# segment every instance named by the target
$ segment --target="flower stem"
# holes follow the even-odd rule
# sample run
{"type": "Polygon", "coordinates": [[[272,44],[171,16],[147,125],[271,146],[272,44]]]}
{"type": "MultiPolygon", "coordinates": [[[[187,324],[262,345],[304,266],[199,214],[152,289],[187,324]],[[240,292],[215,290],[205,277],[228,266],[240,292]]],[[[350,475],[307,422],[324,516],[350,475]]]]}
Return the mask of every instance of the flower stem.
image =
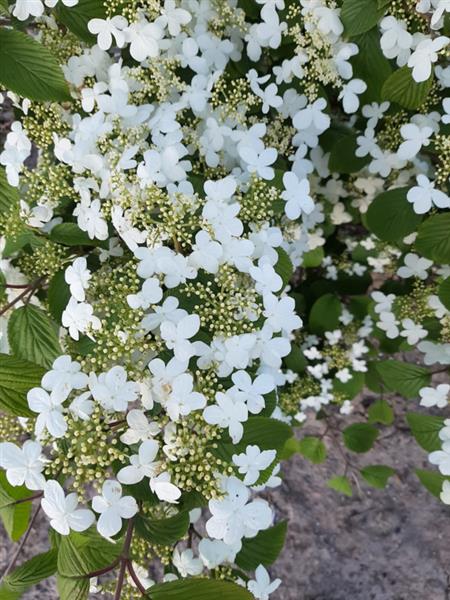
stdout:
{"type": "Polygon", "coordinates": [[[147,591],[146,590],[139,579],[130,560],[128,560],[127,563],[127,567],[131,577],[136,586],[141,593],[141,594],[145,596],[147,595],[147,591]]]}
{"type": "Polygon", "coordinates": [[[125,541],[120,559],[120,569],[117,583],[114,598],[114,600],[120,600],[122,590],[124,583],[126,571],[129,560],[129,551],[131,543],[134,525],[132,517],[128,523],[125,541]]]}

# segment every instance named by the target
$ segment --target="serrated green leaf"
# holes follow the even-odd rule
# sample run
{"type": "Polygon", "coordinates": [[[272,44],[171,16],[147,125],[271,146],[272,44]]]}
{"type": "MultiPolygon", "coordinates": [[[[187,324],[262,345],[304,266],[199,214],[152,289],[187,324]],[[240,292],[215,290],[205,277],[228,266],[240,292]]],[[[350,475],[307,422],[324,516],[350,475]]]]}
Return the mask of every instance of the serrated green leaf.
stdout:
{"type": "Polygon", "coordinates": [[[13,205],[18,204],[19,200],[19,189],[8,184],[5,169],[1,167],[0,170],[0,213],[7,213],[13,205]]]}
{"type": "Polygon", "coordinates": [[[22,502],[15,505],[16,500],[22,500],[31,496],[31,492],[24,486],[11,486],[7,480],[6,475],[4,471],[0,471],[0,517],[8,535],[13,541],[17,541],[27,529],[32,507],[31,502],[22,502]]]}
{"type": "Polygon", "coordinates": [[[443,428],[445,419],[442,417],[433,416],[416,413],[408,413],[406,416],[407,421],[415,439],[420,446],[428,452],[432,452],[441,449],[442,443],[439,437],[439,431],[443,428]]]}
{"type": "Polygon", "coordinates": [[[332,331],[338,328],[340,324],[339,319],[342,312],[342,306],[340,301],[334,294],[328,293],[320,297],[313,305],[309,317],[309,327],[313,333],[322,334],[326,331],[332,331]]]}
{"type": "Polygon", "coordinates": [[[355,398],[358,393],[363,389],[365,381],[365,377],[364,373],[360,372],[354,372],[354,371],[351,372],[352,378],[345,383],[336,378],[333,381],[333,387],[334,391],[347,399],[351,399],[355,398]]]}
{"type": "Polygon", "coordinates": [[[343,431],[343,435],[345,446],[350,450],[357,453],[364,453],[370,450],[378,436],[378,430],[372,425],[364,423],[356,423],[346,427],[343,431]]]}
{"type": "Polygon", "coordinates": [[[345,29],[345,33],[350,37],[358,35],[370,30],[376,25],[381,17],[384,13],[384,9],[379,9],[376,0],[344,0],[341,11],[340,17],[345,29]]]}
{"type": "Polygon", "coordinates": [[[306,436],[298,441],[298,452],[314,464],[319,464],[323,462],[326,458],[327,454],[327,450],[323,442],[318,438],[311,436],[306,436]]]}
{"type": "Polygon", "coordinates": [[[443,305],[449,310],[450,310],[450,277],[447,277],[441,284],[439,287],[438,296],[443,305]]]}
{"type": "Polygon", "coordinates": [[[388,466],[382,465],[372,465],[362,468],[360,471],[361,475],[367,483],[373,487],[381,489],[385,487],[387,483],[389,478],[395,474],[395,469],[388,466]]]}
{"type": "Polygon", "coordinates": [[[385,82],[382,89],[382,99],[397,103],[404,108],[411,110],[417,109],[426,99],[432,86],[433,80],[433,75],[426,81],[419,83],[414,80],[412,76],[412,71],[408,66],[404,66],[391,74],[385,82]]]}
{"type": "Polygon", "coordinates": [[[168,546],[173,544],[183,537],[187,533],[190,524],[189,511],[180,511],[179,513],[169,518],[156,520],[145,517],[138,516],[135,521],[136,532],[142,537],[153,544],[168,546]]]}
{"type": "Polygon", "coordinates": [[[450,481],[450,477],[444,476],[437,472],[417,469],[416,468],[415,472],[420,481],[425,488],[433,495],[437,498],[439,498],[442,490],[442,486],[445,481],[450,481]]]}
{"type": "Polygon", "coordinates": [[[40,385],[41,380],[45,372],[44,368],[28,361],[4,354],[0,354],[0,408],[11,415],[27,417],[36,416],[28,407],[27,394],[29,390],[40,385]]]}
{"type": "Polygon", "coordinates": [[[8,593],[17,594],[19,598],[27,589],[51,576],[55,573],[57,565],[57,551],[53,549],[46,552],[35,556],[21,565],[3,579],[0,589],[0,599],[4,600],[8,593]]]}
{"type": "Polygon", "coordinates": [[[428,218],[422,223],[418,230],[417,238],[415,242],[415,246],[418,252],[425,257],[437,262],[448,264],[450,263],[450,213],[442,213],[428,218]]]}
{"type": "Polygon", "coordinates": [[[60,101],[71,100],[67,85],[61,68],[53,55],[46,48],[31,37],[23,32],[2,27],[0,31],[0,83],[8,89],[22,96],[33,100],[42,101],[49,100],[60,101]]]}
{"type": "Polygon", "coordinates": [[[67,578],[57,574],[57,588],[60,600],[87,600],[89,596],[90,584],[90,580],[87,578],[67,578]]]}
{"type": "Polygon", "coordinates": [[[369,407],[368,412],[368,419],[369,423],[380,423],[386,425],[391,425],[394,420],[394,413],[391,407],[386,400],[382,399],[376,401],[369,407]]]}
{"type": "Polygon", "coordinates": [[[281,248],[277,248],[276,250],[278,254],[278,260],[274,268],[277,274],[282,278],[284,287],[288,284],[293,274],[294,269],[291,261],[288,255],[285,250],[281,248]]]}
{"type": "Polygon", "coordinates": [[[25,305],[15,310],[10,317],[8,324],[8,339],[12,350],[17,357],[45,367],[50,367],[56,357],[62,354],[57,333],[56,326],[49,318],[43,310],[32,305],[25,305]]]}
{"type": "Polygon", "coordinates": [[[242,548],[236,557],[235,563],[241,568],[247,571],[256,569],[261,564],[267,566],[273,563],[278,557],[284,545],[287,528],[287,522],[283,521],[268,529],[260,531],[254,538],[244,538],[242,542],[242,548]]]}
{"type": "Polygon", "coordinates": [[[79,0],[78,5],[71,7],[67,7],[60,1],[56,7],[55,14],[56,18],[81,40],[92,44],[96,42],[96,37],[89,32],[88,28],[88,24],[91,19],[97,18],[104,19],[106,16],[105,3],[101,0],[79,0]]]}
{"type": "Polygon", "coordinates": [[[381,361],[376,364],[376,368],[384,383],[390,391],[396,392],[407,398],[412,398],[417,397],[421,388],[429,384],[430,380],[430,373],[428,369],[410,363],[394,360],[381,361]]]}
{"type": "Polygon", "coordinates": [[[58,554],[58,573],[63,577],[82,577],[87,575],[92,572],[102,569],[113,563],[120,556],[122,549],[123,543],[120,539],[114,543],[109,542],[103,538],[93,529],[81,533],[72,532],[66,536],[62,536],[58,554]]]}
{"type": "Polygon", "coordinates": [[[422,219],[421,215],[416,214],[407,199],[408,188],[398,188],[383,193],[377,196],[370,205],[367,212],[367,225],[370,231],[377,235],[381,240],[393,242],[401,242],[404,237],[416,230],[422,219]]]}
{"type": "Polygon", "coordinates": [[[65,271],[60,271],[54,275],[50,282],[47,295],[48,305],[50,313],[57,323],[61,323],[62,314],[66,307],[69,301],[71,296],[69,287],[65,280],[65,271]]]}
{"type": "Polygon", "coordinates": [[[191,578],[172,582],[160,584],[151,587],[148,596],[150,600],[211,600],[215,599],[226,600],[254,600],[253,596],[243,587],[231,582],[221,580],[217,580],[202,578],[191,578]]]}
{"type": "Polygon", "coordinates": [[[349,497],[351,497],[353,494],[352,488],[350,482],[347,477],[343,476],[336,476],[327,481],[327,486],[330,488],[349,497]]]}

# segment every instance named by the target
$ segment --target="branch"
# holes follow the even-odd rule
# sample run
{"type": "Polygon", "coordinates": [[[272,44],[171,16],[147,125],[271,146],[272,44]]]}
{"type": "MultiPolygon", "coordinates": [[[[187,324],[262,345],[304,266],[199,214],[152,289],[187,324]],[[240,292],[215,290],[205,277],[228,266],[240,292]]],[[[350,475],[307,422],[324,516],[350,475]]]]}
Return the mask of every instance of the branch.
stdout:
{"type": "Polygon", "coordinates": [[[120,600],[125,578],[126,569],[129,562],[129,551],[131,543],[134,525],[132,517],[128,523],[125,541],[120,559],[120,569],[117,583],[114,598],[114,600],[120,600]]]}
{"type": "Polygon", "coordinates": [[[147,591],[142,584],[138,577],[130,560],[128,560],[127,563],[128,570],[132,579],[136,586],[143,596],[147,596],[147,591]]]}
{"type": "Polygon", "coordinates": [[[27,541],[38,515],[42,505],[39,504],[35,511],[26,531],[16,551],[2,576],[2,580],[6,578],[8,574],[12,571],[22,550],[24,546],[27,541]]]}
{"type": "Polygon", "coordinates": [[[30,298],[45,278],[41,277],[33,283],[28,285],[19,295],[6,305],[0,310],[0,317],[4,314],[30,292],[31,292],[30,298]]]}

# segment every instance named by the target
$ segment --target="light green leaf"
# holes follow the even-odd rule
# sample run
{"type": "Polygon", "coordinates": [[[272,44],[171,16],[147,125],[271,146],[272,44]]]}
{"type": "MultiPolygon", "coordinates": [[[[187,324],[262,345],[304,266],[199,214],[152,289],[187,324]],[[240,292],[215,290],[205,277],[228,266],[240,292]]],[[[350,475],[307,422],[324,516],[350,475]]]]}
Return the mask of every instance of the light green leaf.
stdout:
{"type": "Polygon", "coordinates": [[[28,407],[27,398],[27,394],[29,390],[40,385],[41,379],[45,373],[45,369],[28,361],[19,359],[13,356],[4,354],[0,354],[0,408],[11,415],[27,417],[36,416],[28,407]]]}
{"type": "Polygon", "coordinates": [[[298,452],[314,464],[319,464],[323,462],[326,458],[327,454],[327,450],[323,442],[318,438],[310,436],[307,436],[299,440],[298,445],[298,452]]]}
{"type": "Polygon", "coordinates": [[[371,449],[379,433],[375,427],[369,424],[363,423],[356,423],[346,427],[343,431],[343,436],[346,447],[352,451],[358,453],[365,453],[371,449]]]}
{"type": "Polygon", "coordinates": [[[349,497],[351,497],[353,494],[352,488],[350,482],[347,477],[343,476],[336,476],[327,481],[327,486],[330,488],[349,497]]]}
{"type": "Polygon", "coordinates": [[[41,554],[35,556],[17,568],[3,579],[0,589],[0,598],[3,600],[10,597],[8,594],[12,594],[19,598],[27,589],[51,576],[55,573],[57,565],[57,551],[53,549],[41,554]]]}
{"type": "Polygon", "coordinates": [[[427,81],[419,83],[414,80],[412,76],[412,71],[408,66],[404,66],[391,74],[385,82],[382,89],[382,99],[397,103],[404,108],[411,110],[418,109],[426,99],[432,86],[433,80],[433,75],[427,81]]]}
{"type": "Polygon", "coordinates": [[[60,600],[87,600],[89,596],[90,584],[89,578],[67,578],[57,574],[57,588],[60,600]]]}
{"type": "Polygon", "coordinates": [[[16,505],[17,500],[22,500],[31,496],[31,492],[24,486],[11,486],[6,478],[5,471],[0,471],[0,517],[9,536],[13,541],[17,541],[23,534],[27,528],[32,507],[31,502],[22,502],[16,505]]]}
{"type": "Polygon", "coordinates": [[[347,399],[351,399],[355,398],[358,393],[363,389],[365,381],[364,373],[358,372],[351,372],[352,376],[350,380],[344,383],[336,378],[333,381],[333,387],[334,391],[347,399]]]}
{"type": "Polygon", "coordinates": [[[216,600],[254,600],[253,596],[243,587],[231,582],[226,581],[201,578],[191,578],[172,582],[160,584],[151,587],[151,591],[149,594],[149,600],[216,600]]]}
{"type": "Polygon", "coordinates": [[[395,360],[380,361],[376,364],[376,368],[384,383],[390,391],[396,392],[407,398],[412,398],[417,397],[421,388],[429,384],[430,380],[430,372],[425,368],[416,365],[395,360]]]}
{"type": "Polygon", "coordinates": [[[416,468],[415,472],[420,481],[425,488],[433,495],[439,499],[444,481],[450,481],[450,477],[444,476],[437,472],[417,469],[416,468]]]}
{"type": "Polygon", "coordinates": [[[374,465],[365,467],[360,470],[361,475],[369,485],[376,488],[383,489],[386,485],[389,478],[395,474],[395,469],[388,466],[380,465],[374,465]]]}
{"type": "Polygon", "coordinates": [[[344,0],[341,11],[340,17],[345,29],[345,33],[351,37],[368,31],[374,27],[384,13],[384,9],[379,9],[376,0],[344,0]]]}
{"type": "Polygon", "coordinates": [[[71,100],[67,85],[62,70],[54,56],[43,46],[28,35],[20,31],[4,28],[0,29],[0,83],[8,89],[26,98],[39,101],[49,100],[60,101],[71,100]]]}
{"type": "Polygon", "coordinates": [[[418,252],[427,258],[437,262],[448,264],[450,263],[450,213],[446,213],[438,214],[430,217],[423,222],[419,228],[415,246],[418,252]]]}
{"type": "Polygon", "coordinates": [[[56,326],[49,318],[43,310],[32,305],[26,305],[15,310],[10,317],[8,324],[8,339],[12,350],[17,357],[24,359],[45,367],[50,367],[56,357],[62,354],[58,338],[56,326]]]}
{"type": "Polygon", "coordinates": [[[14,204],[18,204],[19,200],[19,189],[8,184],[5,169],[1,167],[0,170],[0,213],[7,213],[14,204]]]}
{"type": "Polygon", "coordinates": [[[314,268],[320,266],[324,257],[324,251],[322,245],[304,254],[302,258],[302,266],[306,268],[314,268]]]}
{"type": "Polygon", "coordinates": [[[416,214],[407,199],[407,193],[409,188],[397,188],[378,195],[370,205],[367,214],[367,225],[370,231],[374,233],[381,240],[393,242],[401,242],[404,237],[416,230],[422,219],[421,215],[416,214]]]}
{"type": "Polygon", "coordinates": [[[425,450],[428,452],[432,452],[441,449],[442,443],[439,437],[439,432],[444,426],[444,418],[416,413],[407,413],[406,418],[409,426],[417,443],[425,450]]]}
{"type": "Polygon", "coordinates": [[[342,312],[342,306],[338,298],[334,294],[328,293],[320,297],[313,305],[309,317],[309,327],[313,333],[322,334],[326,331],[332,331],[338,328],[340,324],[339,319],[342,312]]]}
{"type": "Polygon", "coordinates": [[[438,295],[440,300],[445,307],[449,310],[450,310],[450,277],[447,277],[441,284],[439,288],[438,295]]]}
{"type": "Polygon", "coordinates": [[[273,563],[278,557],[284,545],[287,528],[287,521],[282,521],[274,526],[259,532],[254,538],[244,538],[242,542],[242,548],[238,554],[235,561],[238,566],[244,570],[248,571],[256,569],[261,564],[267,566],[273,563]]]}
{"type": "Polygon", "coordinates": [[[58,573],[64,577],[80,577],[85,576],[92,572],[104,568],[112,563],[119,557],[122,550],[123,543],[120,539],[114,543],[109,542],[98,534],[95,529],[91,529],[82,533],[71,532],[68,536],[62,536],[58,554],[58,573]]]}
{"type": "Polygon", "coordinates": [[[380,423],[386,425],[391,425],[394,420],[394,413],[392,409],[385,399],[381,399],[376,401],[369,407],[368,412],[368,419],[369,423],[380,423]]]}
{"type": "Polygon", "coordinates": [[[187,533],[190,524],[189,511],[180,511],[179,513],[169,518],[156,520],[145,517],[138,516],[135,521],[136,532],[141,537],[147,540],[153,544],[169,546],[173,544],[183,537],[187,533]]]}

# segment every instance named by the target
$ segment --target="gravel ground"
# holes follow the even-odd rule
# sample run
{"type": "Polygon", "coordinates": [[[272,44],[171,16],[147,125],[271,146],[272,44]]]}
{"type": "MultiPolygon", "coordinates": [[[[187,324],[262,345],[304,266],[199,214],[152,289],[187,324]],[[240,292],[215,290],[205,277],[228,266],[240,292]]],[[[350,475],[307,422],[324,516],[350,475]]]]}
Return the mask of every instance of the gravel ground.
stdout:
{"type": "MultiPolygon", "coordinates": [[[[272,569],[272,575],[283,578],[283,584],[270,600],[278,600],[450,600],[450,578],[449,509],[437,501],[424,490],[413,473],[413,468],[427,468],[426,455],[415,443],[407,431],[403,417],[406,401],[396,400],[397,423],[395,429],[385,429],[372,452],[357,459],[360,465],[387,464],[397,469],[398,476],[392,478],[386,490],[375,490],[365,485],[351,498],[342,497],[325,486],[326,479],[343,471],[343,458],[337,450],[330,449],[328,460],[322,465],[313,465],[299,456],[294,457],[284,468],[284,484],[270,495],[278,517],[289,519],[287,544],[279,560],[272,569]]],[[[54,600],[58,598],[53,581],[49,580],[22,596],[27,600],[54,600]]],[[[46,533],[44,519],[40,517],[32,543],[22,557],[27,558],[46,548],[46,533]]],[[[2,532],[0,547],[0,568],[3,569],[13,549],[2,532]]],[[[304,433],[317,434],[317,425],[307,425],[304,433]]],[[[416,404],[410,404],[409,409],[417,410],[416,404]]]]}

